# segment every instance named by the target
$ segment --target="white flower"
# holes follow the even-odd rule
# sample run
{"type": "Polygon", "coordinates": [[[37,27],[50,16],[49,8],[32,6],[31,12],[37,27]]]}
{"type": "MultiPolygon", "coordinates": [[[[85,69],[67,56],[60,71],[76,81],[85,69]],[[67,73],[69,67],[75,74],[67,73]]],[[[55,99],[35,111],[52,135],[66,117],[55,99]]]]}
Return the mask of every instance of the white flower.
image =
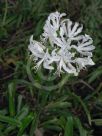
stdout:
{"type": "Polygon", "coordinates": [[[36,69],[37,69],[41,66],[42,66],[46,69],[52,70],[56,70],[54,71],[59,74],[63,72],[74,74],[76,77],[80,71],[81,70],[85,68],[89,65],[94,65],[94,63],[92,60],[92,56],[93,56],[92,52],[95,48],[93,45],[93,41],[91,37],[88,35],[83,35],[81,34],[83,27],[83,26],[76,22],[74,23],[69,19],[63,19],[63,18],[65,15],[65,13],[60,14],[59,12],[54,12],[56,13],[51,13],[48,17],[44,26],[44,31],[42,35],[41,36],[41,41],[39,42],[33,40],[33,36],[31,36],[30,41],[30,43],[28,47],[30,51],[31,52],[35,62],[36,62],[36,69]]]}
{"type": "Polygon", "coordinates": [[[64,72],[75,74],[73,75],[77,75],[77,72],[75,67],[70,63],[74,62],[72,61],[72,57],[74,57],[74,54],[69,52],[70,51],[61,49],[60,50],[56,52],[56,48],[54,51],[53,49],[51,60],[52,58],[52,62],[56,62],[57,66],[57,73],[61,74],[59,73],[66,71],[64,72]]]}
{"type": "Polygon", "coordinates": [[[30,39],[30,43],[28,47],[28,49],[33,53],[31,54],[35,57],[33,58],[42,58],[44,55],[45,54],[44,51],[45,48],[41,43],[34,40],[33,41],[33,36],[31,36],[30,39]]]}
{"type": "Polygon", "coordinates": [[[32,53],[32,55],[35,61],[38,61],[36,67],[37,70],[43,62],[43,64],[44,68],[49,69],[54,69],[52,66],[51,67],[49,62],[50,54],[48,53],[48,49],[47,48],[46,52],[44,52],[45,46],[44,47],[41,43],[34,40],[33,41],[33,37],[32,35],[30,39],[30,43],[28,47],[28,48],[32,53]],[[39,61],[37,60],[40,59],[39,61]]]}
{"type": "Polygon", "coordinates": [[[71,39],[72,40],[78,40],[82,38],[82,35],[78,35],[82,32],[83,26],[84,25],[79,26],[81,25],[77,22],[75,22],[74,26],[72,22],[70,19],[64,19],[66,20],[62,21],[62,25],[61,23],[62,27],[63,31],[64,29],[65,36],[71,39]]]}
{"type": "Polygon", "coordinates": [[[43,40],[49,40],[50,43],[53,47],[53,42],[56,40],[57,34],[58,29],[59,31],[60,26],[61,18],[67,14],[63,13],[61,14],[58,12],[54,12],[56,13],[52,13],[48,16],[48,20],[47,18],[44,28],[44,33],[42,34],[43,40]]]}
{"type": "Polygon", "coordinates": [[[92,57],[92,52],[90,52],[96,48],[91,44],[93,44],[93,40],[92,39],[89,35],[85,35],[85,37],[84,35],[82,41],[80,41],[79,40],[78,45],[72,45],[72,47],[76,49],[79,53],[85,56],[89,56],[92,57]]]}
{"type": "Polygon", "coordinates": [[[90,65],[94,65],[94,63],[90,57],[86,57],[84,58],[76,58],[75,61],[77,66],[77,70],[79,73],[81,69],[86,68],[86,66],[90,65]]]}
{"type": "Polygon", "coordinates": [[[54,69],[53,66],[49,65],[51,64],[50,59],[50,54],[48,52],[48,50],[47,50],[43,57],[42,57],[40,61],[37,62],[36,68],[38,69],[43,62],[43,67],[46,69],[53,70],[54,69]]]}

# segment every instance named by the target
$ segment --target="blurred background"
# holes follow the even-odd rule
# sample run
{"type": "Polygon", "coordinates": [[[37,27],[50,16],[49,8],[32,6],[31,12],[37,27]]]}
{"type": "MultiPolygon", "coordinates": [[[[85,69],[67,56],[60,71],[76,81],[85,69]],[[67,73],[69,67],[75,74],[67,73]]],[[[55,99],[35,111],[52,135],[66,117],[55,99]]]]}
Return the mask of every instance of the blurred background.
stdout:
{"type": "MultiPolygon", "coordinates": [[[[53,136],[102,136],[102,0],[0,0],[0,136],[53,136]],[[39,40],[39,35],[43,32],[43,28],[45,21],[50,13],[55,11],[64,12],[67,14],[67,17],[74,21],[78,21],[84,25],[84,32],[88,34],[93,38],[94,44],[96,48],[93,54],[94,54],[93,61],[94,59],[95,64],[94,66],[80,72],[79,76],[72,79],[62,88],[57,92],[56,90],[51,92],[45,93],[33,86],[31,82],[28,77],[29,75],[29,69],[27,69],[27,63],[29,56],[28,50],[29,38],[33,33],[34,39],[39,40]]],[[[38,76],[35,76],[36,80],[41,82],[38,76]]]]}

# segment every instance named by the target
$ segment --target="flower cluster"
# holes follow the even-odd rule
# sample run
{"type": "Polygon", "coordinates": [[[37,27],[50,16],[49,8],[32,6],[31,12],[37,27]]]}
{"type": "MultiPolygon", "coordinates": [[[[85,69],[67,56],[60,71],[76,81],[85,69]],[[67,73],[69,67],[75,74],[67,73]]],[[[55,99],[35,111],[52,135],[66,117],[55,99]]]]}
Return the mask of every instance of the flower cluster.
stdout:
{"type": "Polygon", "coordinates": [[[42,35],[41,34],[40,42],[33,40],[33,36],[31,36],[30,41],[30,43],[28,47],[32,54],[33,58],[33,59],[36,63],[36,69],[37,69],[42,65],[45,69],[54,70],[58,73],[65,72],[74,74],[76,77],[80,71],[88,65],[94,65],[94,63],[92,60],[92,51],[96,48],[91,44],[93,44],[93,40],[92,39],[89,35],[85,34],[86,35],[81,34],[83,28],[82,24],[81,26],[78,22],[73,23],[70,19],[66,19],[62,18],[67,14],[63,13],[55,12],[49,15],[44,26],[44,31],[42,35]]]}

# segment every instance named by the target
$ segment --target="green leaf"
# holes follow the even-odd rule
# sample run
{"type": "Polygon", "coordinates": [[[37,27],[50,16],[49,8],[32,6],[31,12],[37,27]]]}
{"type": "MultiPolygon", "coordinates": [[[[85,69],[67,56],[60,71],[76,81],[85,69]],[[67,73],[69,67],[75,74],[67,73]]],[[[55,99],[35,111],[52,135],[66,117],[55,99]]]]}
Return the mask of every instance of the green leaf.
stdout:
{"type": "Polygon", "coordinates": [[[80,97],[73,93],[69,92],[69,94],[73,96],[76,100],[77,101],[80,103],[84,110],[86,114],[90,125],[91,125],[91,116],[89,111],[87,107],[80,97]]]}
{"type": "Polygon", "coordinates": [[[79,129],[80,136],[87,136],[87,132],[83,127],[79,119],[80,118],[74,118],[75,122],[74,121],[75,127],[79,129]]]}
{"type": "Polygon", "coordinates": [[[24,105],[26,106],[22,107],[21,112],[20,110],[19,114],[17,114],[16,118],[21,121],[22,120],[25,118],[26,118],[27,114],[28,116],[29,110],[28,106],[24,105]]]}
{"type": "Polygon", "coordinates": [[[0,136],[5,136],[1,130],[0,131],[0,136]]]}
{"type": "Polygon", "coordinates": [[[34,136],[34,133],[36,129],[38,124],[39,117],[36,112],[35,114],[34,112],[33,119],[30,130],[30,136],[34,136]]]}
{"type": "Polygon", "coordinates": [[[41,126],[45,127],[45,126],[53,124],[54,126],[54,124],[58,124],[59,125],[58,119],[56,118],[50,118],[52,119],[48,119],[48,120],[43,122],[41,125],[41,126]]]}
{"type": "Polygon", "coordinates": [[[68,116],[70,117],[67,117],[67,119],[64,132],[64,136],[73,136],[73,120],[72,116],[68,116]]]}
{"type": "Polygon", "coordinates": [[[13,118],[6,116],[4,116],[0,114],[0,121],[3,122],[16,126],[18,126],[18,128],[21,124],[19,121],[13,118]]]}
{"type": "Polygon", "coordinates": [[[48,124],[44,126],[44,128],[50,130],[60,132],[62,131],[62,128],[54,124],[48,124]]]}
{"type": "Polygon", "coordinates": [[[17,136],[22,136],[23,133],[28,126],[30,124],[33,119],[34,118],[32,113],[30,113],[27,117],[22,120],[22,124],[21,125],[17,136]]]}
{"type": "Polygon", "coordinates": [[[8,133],[15,131],[16,128],[17,130],[16,126],[11,126],[11,125],[7,127],[4,132],[4,135],[8,135],[8,133]]]}
{"type": "Polygon", "coordinates": [[[17,113],[19,113],[21,109],[22,101],[22,96],[20,95],[19,94],[18,98],[17,111],[17,113]]]}
{"type": "Polygon", "coordinates": [[[57,122],[59,126],[60,124],[61,128],[65,129],[63,128],[65,128],[66,120],[62,115],[57,122]]]}
{"type": "Polygon", "coordinates": [[[93,122],[98,126],[102,126],[102,119],[93,119],[92,122],[93,122]]]}
{"type": "Polygon", "coordinates": [[[71,107],[71,103],[67,102],[63,102],[59,101],[57,102],[52,102],[48,104],[45,108],[48,109],[58,108],[62,108],[71,107]]]}
{"type": "Polygon", "coordinates": [[[91,83],[97,79],[97,77],[101,76],[102,74],[102,67],[101,66],[99,67],[89,75],[92,77],[89,78],[88,83],[91,83]]]}
{"type": "Polygon", "coordinates": [[[15,84],[14,83],[10,83],[8,87],[9,99],[9,110],[10,116],[14,116],[15,114],[15,84]]]}

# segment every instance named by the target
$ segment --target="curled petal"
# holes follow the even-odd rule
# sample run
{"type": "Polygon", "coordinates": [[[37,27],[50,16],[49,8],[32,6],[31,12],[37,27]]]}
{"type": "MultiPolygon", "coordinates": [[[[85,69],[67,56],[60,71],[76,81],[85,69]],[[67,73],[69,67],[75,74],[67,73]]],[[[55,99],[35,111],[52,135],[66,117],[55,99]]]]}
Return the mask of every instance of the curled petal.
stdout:
{"type": "Polygon", "coordinates": [[[43,64],[44,68],[46,69],[53,70],[55,68],[49,64],[49,63],[45,61],[43,64]]]}

